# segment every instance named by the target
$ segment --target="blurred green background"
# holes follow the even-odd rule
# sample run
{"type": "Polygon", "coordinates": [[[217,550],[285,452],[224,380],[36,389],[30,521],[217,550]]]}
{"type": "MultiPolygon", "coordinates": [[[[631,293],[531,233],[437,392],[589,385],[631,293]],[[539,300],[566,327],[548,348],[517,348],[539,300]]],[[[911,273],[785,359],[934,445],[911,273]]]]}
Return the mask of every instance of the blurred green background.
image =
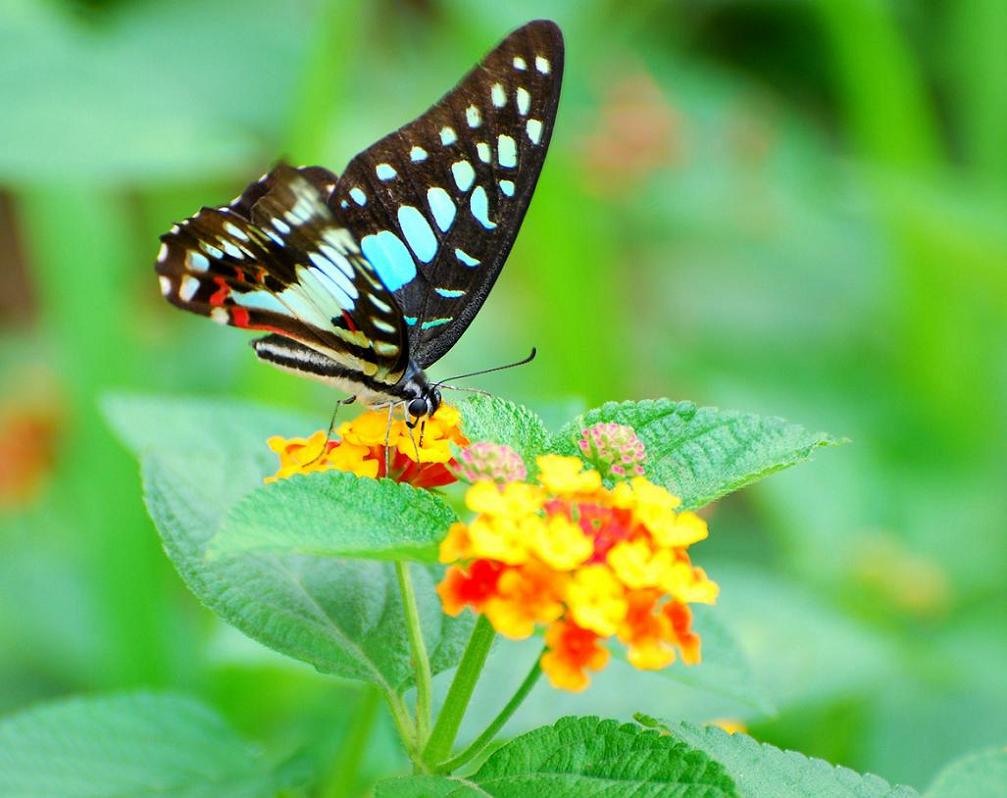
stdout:
{"type": "MultiPolygon", "coordinates": [[[[161,551],[143,507],[136,465],[107,431],[100,398],[112,390],[235,396],[307,408],[325,425],[334,395],[257,363],[242,334],[175,311],[160,298],[152,268],[158,234],[202,205],[226,201],[280,157],[340,169],[354,153],[424,110],[506,32],[534,16],[556,18],[568,38],[564,94],[550,157],[517,245],[488,304],[435,375],[495,365],[540,347],[532,366],[478,379],[478,384],[560,421],[588,403],[660,395],[775,415],[851,437],[854,443],[719,504],[711,512],[712,537],[696,555],[722,586],[722,617],[737,633],[776,711],[724,705],[759,738],[920,787],[953,754],[1007,741],[1007,515],[1004,438],[1007,424],[1007,6],[1000,0],[574,0],[499,2],[459,0],[140,2],[0,1],[0,712],[70,693],[145,686],[178,688],[204,695],[251,735],[282,751],[319,732],[320,748],[336,751],[374,710],[374,697],[272,656],[219,623],[186,592],[161,551]]],[[[381,717],[361,780],[402,764],[381,717]]],[[[684,703],[682,715],[708,721],[711,707],[684,703]]]]}

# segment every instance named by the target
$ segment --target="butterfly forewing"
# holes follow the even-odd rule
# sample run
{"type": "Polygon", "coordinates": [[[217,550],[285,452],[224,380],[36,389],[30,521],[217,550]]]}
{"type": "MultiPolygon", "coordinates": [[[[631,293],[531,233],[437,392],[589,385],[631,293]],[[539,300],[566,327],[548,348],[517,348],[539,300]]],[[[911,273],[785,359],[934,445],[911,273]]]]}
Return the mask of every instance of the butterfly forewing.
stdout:
{"type": "Polygon", "coordinates": [[[240,328],[266,331],[301,344],[342,368],[378,383],[395,384],[408,366],[408,347],[404,321],[393,296],[360,252],[356,241],[323,200],[335,182],[335,176],[320,167],[296,170],[282,165],[250,187],[228,207],[205,208],[164,235],[156,267],[165,297],[176,306],[240,328]]]}
{"type": "Polygon", "coordinates": [[[548,146],[557,109],[563,66],[563,42],[558,28],[551,22],[535,21],[513,32],[452,90],[422,116],[377,142],[351,160],[329,201],[360,242],[363,253],[398,300],[408,326],[410,355],[422,369],[442,356],[462,334],[486,298],[512,246],[534,190],[548,146]]]}

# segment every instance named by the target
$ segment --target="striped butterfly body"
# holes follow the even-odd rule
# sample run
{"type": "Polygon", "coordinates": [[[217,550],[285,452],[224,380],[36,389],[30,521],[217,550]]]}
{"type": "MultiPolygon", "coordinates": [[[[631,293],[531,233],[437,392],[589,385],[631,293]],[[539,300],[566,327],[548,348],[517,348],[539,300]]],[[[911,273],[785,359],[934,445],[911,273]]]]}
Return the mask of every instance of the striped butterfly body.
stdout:
{"type": "Polygon", "coordinates": [[[269,333],[252,343],[258,357],[278,367],[334,384],[369,406],[403,403],[413,418],[433,413],[440,404],[440,393],[423,372],[453,346],[483,304],[510,251],[538,180],[556,116],[563,65],[563,42],[558,28],[549,21],[533,21],[509,35],[446,95],[420,117],[357,154],[340,177],[321,167],[294,168],[280,164],[225,207],[205,208],[164,234],[156,265],[163,295],[174,305],[227,325],[269,333]]]}

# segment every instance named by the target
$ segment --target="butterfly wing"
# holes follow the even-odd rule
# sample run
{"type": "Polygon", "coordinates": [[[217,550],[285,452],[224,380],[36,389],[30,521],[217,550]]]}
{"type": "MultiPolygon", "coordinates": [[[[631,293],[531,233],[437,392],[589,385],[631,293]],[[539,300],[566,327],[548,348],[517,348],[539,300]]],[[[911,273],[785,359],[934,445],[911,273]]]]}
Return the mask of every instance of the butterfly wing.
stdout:
{"type": "Polygon", "coordinates": [[[397,298],[405,314],[412,357],[422,369],[439,359],[459,338],[482,305],[509,254],[537,182],[553,128],[559,98],[564,53],[561,32],[551,21],[534,21],[513,32],[429,111],[354,157],[329,200],[361,243],[362,251],[397,298]]]}
{"type": "Polygon", "coordinates": [[[402,315],[393,296],[360,251],[356,241],[325,201],[337,180],[329,171],[315,167],[297,170],[282,165],[250,186],[229,207],[205,208],[164,235],[156,266],[164,296],[174,305],[236,327],[271,332],[270,340],[277,344],[277,336],[296,342],[291,351],[311,350],[333,364],[371,384],[391,385],[399,380],[409,363],[408,340],[402,315]]]}

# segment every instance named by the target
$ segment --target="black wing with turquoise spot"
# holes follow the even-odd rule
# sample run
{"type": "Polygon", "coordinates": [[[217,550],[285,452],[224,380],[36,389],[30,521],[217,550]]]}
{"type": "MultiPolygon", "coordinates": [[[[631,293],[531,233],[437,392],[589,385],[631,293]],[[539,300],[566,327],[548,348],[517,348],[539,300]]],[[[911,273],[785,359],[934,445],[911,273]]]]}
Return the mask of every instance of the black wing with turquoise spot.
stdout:
{"type": "Polygon", "coordinates": [[[482,306],[511,249],[538,180],[553,129],[560,93],[564,52],[562,36],[555,23],[534,20],[509,35],[452,90],[420,117],[385,137],[356,156],[339,179],[328,203],[360,244],[361,251],[399,302],[408,331],[409,355],[422,369],[435,362],[453,346],[482,306]]]}

